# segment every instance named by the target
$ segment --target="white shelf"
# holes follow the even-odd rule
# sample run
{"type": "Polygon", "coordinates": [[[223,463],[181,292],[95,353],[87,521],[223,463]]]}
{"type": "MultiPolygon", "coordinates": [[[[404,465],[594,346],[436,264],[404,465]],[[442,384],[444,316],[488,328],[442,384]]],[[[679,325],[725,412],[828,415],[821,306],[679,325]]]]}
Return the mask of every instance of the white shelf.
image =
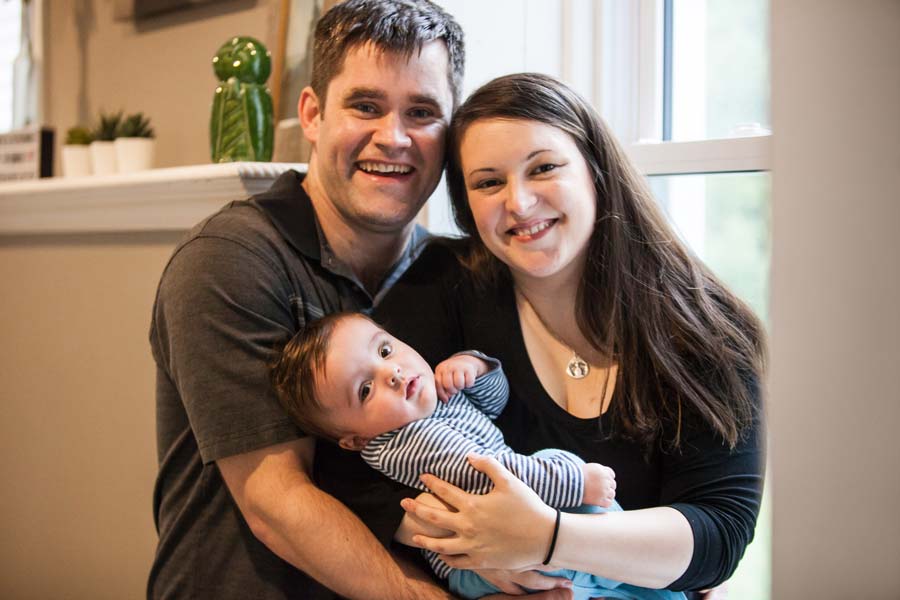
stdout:
{"type": "Polygon", "coordinates": [[[0,235],[156,231],[186,230],[230,201],[242,199],[267,189],[278,176],[290,169],[306,172],[306,164],[247,162],[237,162],[150,170],[137,173],[75,178],[57,178],[0,184],[0,235]]]}

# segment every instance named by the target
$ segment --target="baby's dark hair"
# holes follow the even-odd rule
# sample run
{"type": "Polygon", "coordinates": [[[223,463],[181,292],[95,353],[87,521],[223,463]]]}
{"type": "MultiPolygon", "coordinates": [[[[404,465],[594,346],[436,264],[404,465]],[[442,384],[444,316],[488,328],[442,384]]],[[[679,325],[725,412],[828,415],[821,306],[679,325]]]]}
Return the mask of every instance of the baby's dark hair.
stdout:
{"type": "Polygon", "coordinates": [[[284,346],[270,367],[271,380],[281,405],[295,423],[306,433],[335,442],[339,435],[329,424],[317,393],[317,379],[325,374],[326,360],[330,342],[336,326],[343,320],[349,318],[360,318],[372,321],[366,315],[355,312],[340,312],[327,315],[309,324],[296,333],[284,346]]]}

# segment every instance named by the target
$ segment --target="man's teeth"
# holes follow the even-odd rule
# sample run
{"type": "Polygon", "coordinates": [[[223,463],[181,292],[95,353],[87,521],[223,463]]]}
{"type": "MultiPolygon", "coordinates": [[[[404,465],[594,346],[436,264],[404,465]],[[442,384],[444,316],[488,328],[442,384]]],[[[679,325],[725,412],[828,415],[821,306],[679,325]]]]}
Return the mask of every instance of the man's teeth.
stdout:
{"type": "Polygon", "coordinates": [[[412,167],[405,165],[380,163],[376,162],[359,162],[359,168],[365,172],[378,173],[390,173],[407,174],[412,171],[412,167]]]}
{"type": "Polygon", "coordinates": [[[527,228],[513,228],[511,231],[514,236],[531,236],[550,227],[553,223],[553,221],[550,220],[544,221],[527,228]]]}

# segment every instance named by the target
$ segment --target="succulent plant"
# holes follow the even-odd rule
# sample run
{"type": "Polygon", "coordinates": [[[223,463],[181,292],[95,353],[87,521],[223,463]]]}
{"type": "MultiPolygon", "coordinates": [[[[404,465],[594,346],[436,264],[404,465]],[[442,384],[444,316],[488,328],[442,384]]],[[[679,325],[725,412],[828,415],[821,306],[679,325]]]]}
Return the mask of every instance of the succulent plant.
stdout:
{"type": "Polygon", "coordinates": [[[80,126],[76,126],[67,130],[66,145],[89,145],[93,140],[93,135],[87,128],[80,126]]]}
{"type": "Polygon", "coordinates": [[[100,116],[100,120],[93,133],[94,139],[98,141],[112,141],[117,137],[118,131],[123,115],[122,111],[115,113],[107,114],[101,111],[100,116]]]}
{"type": "Polygon", "coordinates": [[[153,130],[150,126],[150,122],[149,118],[145,118],[143,114],[139,112],[128,116],[119,126],[117,137],[146,138],[153,138],[154,134],[153,130]]]}

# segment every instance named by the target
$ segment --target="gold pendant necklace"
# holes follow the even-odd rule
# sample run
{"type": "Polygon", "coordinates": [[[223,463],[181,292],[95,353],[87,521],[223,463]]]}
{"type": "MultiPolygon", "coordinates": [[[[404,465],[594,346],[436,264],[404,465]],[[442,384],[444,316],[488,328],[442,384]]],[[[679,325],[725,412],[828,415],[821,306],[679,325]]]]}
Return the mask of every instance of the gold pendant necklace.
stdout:
{"type": "Polygon", "coordinates": [[[547,325],[525,296],[525,295],[516,289],[517,294],[528,307],[530,311],[548,334],[558,343],[568,351],[572,353],[572,356],[566,364],[565,371],[568,377],[577,380],[584,379],[590,373],[591,368],[588,362],[578,355],[578,353],[559,338],[547,325]]]}

